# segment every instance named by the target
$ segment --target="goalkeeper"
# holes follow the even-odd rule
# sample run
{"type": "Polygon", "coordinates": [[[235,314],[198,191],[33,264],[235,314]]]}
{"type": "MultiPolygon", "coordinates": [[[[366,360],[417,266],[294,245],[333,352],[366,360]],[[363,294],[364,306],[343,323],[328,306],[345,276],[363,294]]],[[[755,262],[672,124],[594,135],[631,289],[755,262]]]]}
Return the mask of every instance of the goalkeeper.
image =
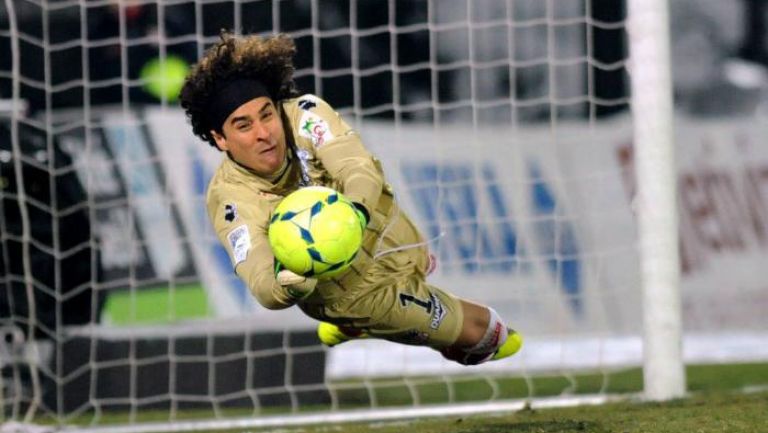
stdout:
{"type": "Polygon", "coordinates": [[[208,50],[186,78],[180,99],[196,135],[227,155],[209,183],[206,200],[209,215],[218,236],[230,255],[236,274],[246,283],[255,298],[267,309],[283,309],[297,304],[307,315],[320,321],[317,334],[328,347],[356,338],[379,338],[401,343],[433,347],[449,359],[468,365],[504,358],[518,352],[522,338],[507,326],[493,309],[454,296],[425,282],[433,263],[420,232],[398,206],[378,160],[367,151],[360,138],[325,101],[313,95],[299,95],[293,83],[295,44],[284,34],[266,38],[251,36],[242,38],[223,33],[220,41],[208,50]],[[350,269],[336,278],[324,280],[305,278],[277,267],[266,234],[271,215],[281,198],[306,185],[322,185],[338,190],[355,203],[365,228],[362,247],[350,269]]]}

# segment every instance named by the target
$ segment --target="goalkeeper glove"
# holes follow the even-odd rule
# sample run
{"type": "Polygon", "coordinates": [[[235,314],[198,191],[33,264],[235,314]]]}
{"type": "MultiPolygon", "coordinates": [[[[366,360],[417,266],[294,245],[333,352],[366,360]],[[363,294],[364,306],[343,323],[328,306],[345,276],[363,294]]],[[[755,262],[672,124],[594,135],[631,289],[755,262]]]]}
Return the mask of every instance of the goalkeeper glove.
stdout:
{"type": "Polygon", "coordinates": [[[358,203],[353,202],[354,207],[356,211],[356,213],[361,225],[361,229],[364,231],[368,224],[369,220],[368,213],[364,206],[358,203]]]}
{"type": "Polygon", "coordinates": [[[317,279],[309,278],[297,274],[287,269],[282,269],[282,265],[278,263],[276,267],[276,282],[285,288],[286,292],[290,298],[296,301],[305,299],[313,293],[317,283],[317,279]]]}

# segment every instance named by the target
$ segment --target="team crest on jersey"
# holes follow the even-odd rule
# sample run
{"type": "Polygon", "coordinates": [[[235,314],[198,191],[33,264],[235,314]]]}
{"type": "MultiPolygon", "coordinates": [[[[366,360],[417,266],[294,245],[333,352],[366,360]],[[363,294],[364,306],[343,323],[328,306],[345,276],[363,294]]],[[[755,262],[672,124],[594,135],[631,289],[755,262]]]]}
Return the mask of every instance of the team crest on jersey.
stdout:
{"type": "Polygon", "coordinates": [[[237,210],[236,205],[232,204],[226,204],[225,207],[225,211],[224,218],[227,222],[231,223],[237,219],[237,210]]]}
{"type": "Polygon", "coordinates": [[[306,110],[301,117],[299,135],[310,139],[315,147],[318,148],[334,137],[327,122],[318,116],[306,110]]]}

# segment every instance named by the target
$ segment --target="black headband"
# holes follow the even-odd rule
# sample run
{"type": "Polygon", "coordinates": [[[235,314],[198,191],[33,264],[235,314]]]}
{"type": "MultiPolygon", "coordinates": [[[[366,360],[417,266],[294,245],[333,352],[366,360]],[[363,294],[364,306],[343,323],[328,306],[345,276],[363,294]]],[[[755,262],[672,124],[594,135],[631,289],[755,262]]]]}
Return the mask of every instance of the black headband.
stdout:
{"type": "Polygon", "coordinates": [[[228,81],[217,89],[209,105],[207,112],[207,116],[210,121],[210,127],[217,131],[222,131],[224,122],[232,112],[245,103],[255,98],[264,96],[271,97],[265,86],[260,81],[253,79],[239,78],[228,81]]]}

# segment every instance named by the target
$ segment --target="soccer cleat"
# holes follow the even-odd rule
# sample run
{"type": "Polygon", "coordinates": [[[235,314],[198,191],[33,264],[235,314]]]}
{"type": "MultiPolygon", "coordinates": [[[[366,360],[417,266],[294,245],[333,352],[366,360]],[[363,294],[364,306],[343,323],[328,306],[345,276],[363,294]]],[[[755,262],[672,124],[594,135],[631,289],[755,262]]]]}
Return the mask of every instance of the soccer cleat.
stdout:
{"type": "Polygon", "coordinates": [[[319,322],[317,329],[317,335],[323,345],[331,347],[353,339],[369,338],[369,335],[363,331],[355,328],[342,327],[326,322],[319,322]]]}
{"type": "Polygon", "coordinates": [[[503,345],[499,347],[491,358],[493,360],[497,360],[501,359],[506,358],[513,355],[519,351],[522,346],[523,342],[522,336],[518,332],[508,327],[508,336],[506,340],[503,345]]]}

